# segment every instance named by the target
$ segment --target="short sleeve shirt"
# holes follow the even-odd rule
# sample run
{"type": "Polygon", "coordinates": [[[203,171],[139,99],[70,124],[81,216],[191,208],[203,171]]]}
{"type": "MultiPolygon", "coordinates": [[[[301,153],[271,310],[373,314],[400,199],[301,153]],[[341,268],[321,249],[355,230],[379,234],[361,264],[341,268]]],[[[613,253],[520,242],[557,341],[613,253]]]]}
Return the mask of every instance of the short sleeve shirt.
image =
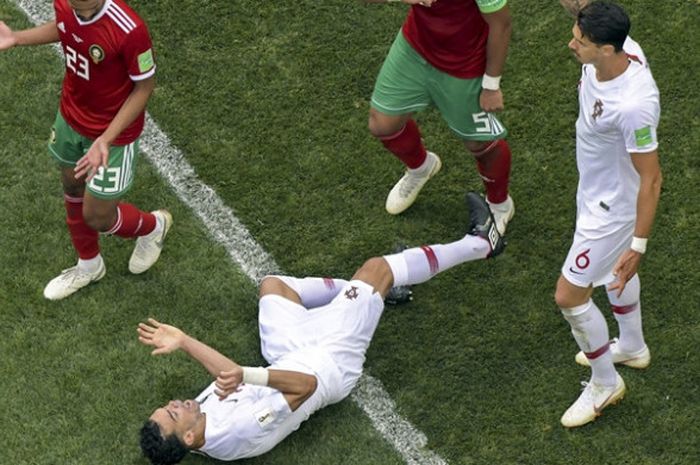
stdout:
{"type": "Polygon", "coordinates": [[[283,431],[280,427],[294,414],[280,391],[271,388],[249,385],[242,385],[239,391],[220,401],[214,392],[215,387],[213,382],[197,399],[200,403],[201,411],[206,414],[205,445],[199,450],[212,458],[223,460],[233,460],[261,455],[272,447],[283,438],[269,437],[278,435],[283,431]]]}
{"type": "Polygon", "coordinates": [[[455,77],[469,79],[482,76],[486,66],[486,48],[489,27],[481,15],[495,12],[506,6],[506,0],[438,0],[429,8],[418,5],[412,5],[402,29],[405,38],[418,53],[434,67],[455,77]]]}
{"type": "MultiPolygon", "coordinates": [[[[213,458],[229,461],[258,456],[269,451],[295,430],[317,410],[335,401],[331,396],[325,377],[316,375],[319,382],[315,393],[293,412],[280,391],[268,387],[244,384],[239,391],[220,401],[213,392],[215,388],[214,382],[197,397],[202,412],[206,414],[205,445],[198,451],[213,458]]],[[[293,353],[268,368],[295,371],[313,374],[313,370],[307,368],[312,353],[308,350],[301,350],[293,353]]],[[[329,359],[321,364],[332,363],[329,359]]]]}
{"type": "MultiPolygon", "coordinates": [[[[67,0],[54,0],[56,23],[65,57],[66,71],[64,79],[60,104],[60,111],[64,118],[73,129],[85,137],[93,139],[101,135],[112,121],[132,91],[135,81],[146,79],[154,75],[156,67],[150,35],[144,21],[122,0],[106,0],[101,10],[90,20],[84,21],[77,16],[67,0]]],[[[141,134],[144,123],[143,112],[115,140],[114,145],[124,145],[132,142],[141,134]]]]}
{"type": "Polygon", "coordinates": [[[659,92],[644,55],[638,44],[629,38],[625,43],[624,49],[628,56],[629,67],[623,74],[610,81],[598,81],[594,65],[583,65],[579,88],[579,98],[580,110],[576,125],[576,148],[577,164],[580,176],[577,197],[579,217],[579,226],[588,229],[596,229],[606,224],[633,221],[636,217],[636,205],[639,186],[639,176],[632,163],[630,153],[650,153],[658,148],[657,131],[660,115],[659,92]]]}

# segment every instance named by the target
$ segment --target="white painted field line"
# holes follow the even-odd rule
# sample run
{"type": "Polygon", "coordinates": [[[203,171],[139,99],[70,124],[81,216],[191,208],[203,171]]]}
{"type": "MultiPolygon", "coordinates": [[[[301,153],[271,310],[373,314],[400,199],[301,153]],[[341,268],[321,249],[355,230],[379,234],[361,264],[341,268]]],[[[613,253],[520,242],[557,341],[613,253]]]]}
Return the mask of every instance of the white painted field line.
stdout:
{"type": "MultiPolygon", "coordinates": [[[[141,139],[141,146],[146,156],[162,177],[168,181],[176,194],[203,222],[215,240],[223,245],[230,256],[253,281],[257,282],[268,273],[280,271],[275,261],[254,239],[246,228],[235,216],[231,208],[227,207],[214,190],[200,180],[181,152],[171,144],[170,139],[159,128],[151,117],[147,115],[146,126],[141,139]]],[[[364,373],[350,397],[367,415],[376,429],[399,453],[408,465],[448,465],[438,454],[426,449],[427,437],[396,412],[395,405],[379,380],[364,373]]],[[[54,17],[51,0],[13,0],[35,24],[46,22],[54,17]]]]}

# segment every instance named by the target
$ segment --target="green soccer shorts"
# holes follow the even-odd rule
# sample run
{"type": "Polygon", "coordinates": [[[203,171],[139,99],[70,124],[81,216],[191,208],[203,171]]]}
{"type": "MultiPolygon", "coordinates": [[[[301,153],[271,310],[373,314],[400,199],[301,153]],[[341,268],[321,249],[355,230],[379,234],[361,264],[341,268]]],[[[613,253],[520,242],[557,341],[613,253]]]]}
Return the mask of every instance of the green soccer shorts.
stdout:
{"type": "Polygon", "coordinates": [[[507,130],[494,114],[483,111],[478,103],[481,90],[481,78],[465,79],[454,77],[435,68],[418,54],[405,39],[402,32],[399,32],[383,64],[376,81],[370,105],[379,112],[389,115],[401,115],[422,110],[432,104],[437,108],[451,129],[461,138],[467,140],[485,141],[506,138],[507,130]]]}
{"type": "MultiPolygon", "coordinates": [[[[100,168],[97,173],[86,186],[87,190],[96,198],[108,200],[122,197],[131,187],[135,172],[135,165],[138,152],[139,138],[128,145],[110,147],[107,168],[100,168]]],[[[86,153],[94,141],[81,135],[69,126],[59,111],[51,131],[51,136],[48,146],[49,152],[62,167],[74,167],[79,159],[86,153]]]]}

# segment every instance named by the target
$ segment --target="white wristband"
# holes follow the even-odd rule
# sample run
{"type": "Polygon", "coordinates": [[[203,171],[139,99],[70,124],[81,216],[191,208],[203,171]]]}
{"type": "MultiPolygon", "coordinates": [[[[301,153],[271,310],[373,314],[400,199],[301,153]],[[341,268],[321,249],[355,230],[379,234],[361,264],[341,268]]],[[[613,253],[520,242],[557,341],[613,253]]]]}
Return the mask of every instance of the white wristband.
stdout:
{"type": "Polygon", "coordinates": [[[499,90],[500,86],[501,76],[494,77],[487,75],[489,74],[484,74],[482,80],[482,88],[494,91],[499,90]]]}
{"type": "Polygon", "coordinates": [[[641,238],[634,236],[633,235],[632,241],[630,247],[633,251],[635,251],[643,255],[646,251],[647,243],[648,239],[646,238],[641,238]]]}
{"type": "Polygon", "coordinates": [[[248,384],[264,386],[268,386],[269,373],[267,368],[257,367],[242,367],[243,372],[242,381],[243,383],[248,384]]]}

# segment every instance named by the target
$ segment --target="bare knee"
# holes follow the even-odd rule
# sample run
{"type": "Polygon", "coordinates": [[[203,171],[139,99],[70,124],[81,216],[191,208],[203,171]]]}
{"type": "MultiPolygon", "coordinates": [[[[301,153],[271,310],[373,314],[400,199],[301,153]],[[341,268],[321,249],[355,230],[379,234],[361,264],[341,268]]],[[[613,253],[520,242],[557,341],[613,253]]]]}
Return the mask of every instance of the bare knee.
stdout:
{"type": "Polygon", "coordinates": [[[265,276],[262,281],[259,288],[259,299],[266,295],[278,295],[294,302],[301,303],[300,296],[282,280],[275,276],[265,276]]]}
{"type": "Polygon", "coordinates": [[[82,179],[79,180],[75,178],[73,167],[69,168],[61,168],[61,181],[64,193],[72,197],[80,197],[84,196],[85,184],[82,179]]]}
{"type": "Polygon", "coordinates": [[[384,114],[372,108],[370,108],[368,127],[371,134],[375,137],[383,137],[395,134],[403,128],[410,115],[405,115],[393,116],[384,114]]]}
{"type": "Polygon", "coordinates": [[[352,278],[355,279],[360,280],[372,286],[375,290],[383,296],[387,294],[393,284],[393,275],[387,261],[381,257],[374,257],[367,260],[356,272],[352,278]]]}
{"type": "Polygon", "coordinates": [[[564,309],[573,307],[575,305],[570,305],[571,302],[566,293],[558,286],[555,291],[554,299],[557,306],[564,309]]]}
{"type": "Polygon", "coordinates": [[[86,205],[83,208],[83,218],[85,222],[90,228],[100,232],[105,232],[109,231],[117,220],[117,214],[116,210],[107,210],[96,208],[92,208],[86,205]]]}
{"type": "Polygon", "coordinates": [[[592,287],[584,288],[576,286],[567,281],[563,276],[560,276],[555,291],[554,299],[558,307],[564,309],[568,309],[582,305],[590,299],[592,292],[592,287]]]}
{"type": "Polygon", "coordinates": [[[470,151],[473,155],[478,156],[492,144],[492,141],[480,141],[464,140],[464,144],[468,151],[470,151]]]}
{"type": "Polygon", "coordinates": [[[114,224],[116,220],[115,216],[111,214],[99,213],[92,211],[84,211],[84,215],[83,213],[85,223],[92,229],[99,232],[106,232],[110,230],[114,224]]]}

